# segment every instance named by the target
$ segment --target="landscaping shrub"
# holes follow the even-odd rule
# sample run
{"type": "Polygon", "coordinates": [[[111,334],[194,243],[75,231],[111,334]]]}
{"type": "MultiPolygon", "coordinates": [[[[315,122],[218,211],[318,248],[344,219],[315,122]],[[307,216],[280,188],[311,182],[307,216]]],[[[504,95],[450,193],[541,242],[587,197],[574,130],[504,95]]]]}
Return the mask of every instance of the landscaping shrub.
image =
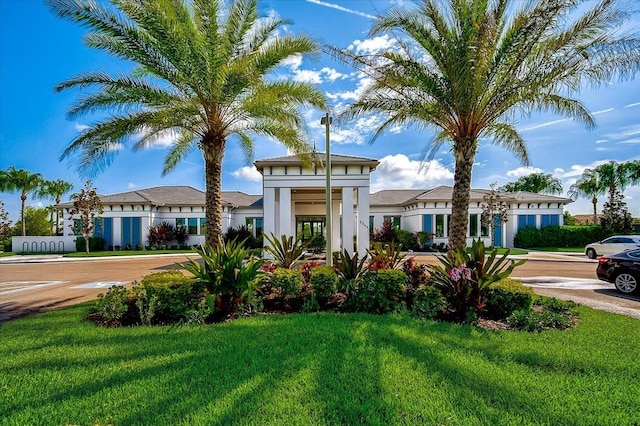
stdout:
{"type": "Polygon", "coordinates": [[[371,249],[367,251],[370,258],[369,267],[370,270],[375,271],[379,269],[394,269],[399,268],[405,256],[400,251],[402,247],[401,245],[396,246],[394,242],[384,244],[380,242],[376,242],[371,249]]]}
{"type": "Polygon", "coordinates": [[[311,281],[311,271],[316,268],[322,265],[323,264],[317,261],[309,261],[305,263],[304,263],[300,269],[303,279],[304,283],[310,283],[311,281]]]}
{"type": "Polygon", "coordinates": [[[446,301],[441,292],[436,286],[422,286],[414,291],[411,312],[415,316],[427,319],[434,319],[446,305],[446,301]]]}
{"type": "Polygon", "coordinates": [[[539,229],[532,227],[527,227],[519,230],[514,238],[514,246],[521,248],[544,247],[581,247],[593,242],[599,241],[609,236],[605,230],[599,225],[591,226],[550,226],[539,229]]]}
{"type": "Polygon", "coordinates": [[[244,248],[251,249],[262,249],[261,241],[255,238],[250,230],[246,226],[242,225],[237,228],[229,227],[226,232],[223,236],[224,242],[229,242],[233,240],[242,241],[244,248]]]}
{"type": "Polygon", "coordinates": [[[274,261],[279,267],[286,268],[292,268],[304,256],[306,245],[302,242],[300,238],[294,240],[293,236],[287,236],[282,234],[279,240],[274,234],[273,234],[263,236],[267,240],[268,244],[264,249],[264,251],[273,257],[274,261]]]}
{"type": "Polygon", "coordinates": [[[465,249],[450,251],[447,256],[438,256],[441,265],[431,265],[427,267],[430,272],[429,282],[439,287],[454,310],[459,319],[465,319],[470,310],[473,310],[473,315],[482,310],[486,302],[487,293],[490,285],[509,276],[515,267],[523,264],[525,260],[514,261],[507,258],[511,250],[506,250],[502,257],[497,258],[498,249],[493,249],[489,256],[485,258],[485,246],[481,239],[473,241],[469,252],[465,249]]]}
{"type": "Polygon", "coordinates": [[[363,312],[381,314],[400,311],[405,294],[405,285],[407,281],[407,276],[402,271],[393,269],[382,269],[375,271],[371,271],[363,274],[360,279],[356,280],[352,288],[348,289],[346,309],[359,312],[363,312]]]}
{"type": "Polygon", "coordinates": [[[247,251],[243,246],[243,242],[231,241],[226,243],[220,240],[215,246],[204,245],[196,251],[201,255],[204,265],[190,258],[189,263],[179,265],[195,276],[199,282],[203,283],[211,295],[215,298],[216,314],[217,320],[222,320],[229,316],[235,314],[239,304],[252,304],[258,285],[258,278],[263,272],[261,267],[265,260],[251,257],[246,262],[247,251]]]}
{"type": "Polygon", "coordinates": [[[333,260],[334,267],[340,278],[344,280],[352,280],[358,278],[365,268],[366,255],[359,259],[359,254],[355,251],[352,257],[347,250],[345,249],[340,252],[333,253],[333,260]]]}
{"type": "MultiPolygon", "coordinates": [[[[93,252],[98,251],[103,251],[105,248],[105,239],[98,237],[89,237],[89,251],[93,252]]],[[[75,239],[76,251],[81,252],[86,252],[86,243],[84,237],[79,237],[75,239]]]]}
{"type": "Polygon", "coordinates": [[[412,232],[399,229],[395,229],[395,236],[394,241],[398,243],[406,250],[415,250],[419,248],[419,244],[416,235],[412,232]]]}
{"type": "Polygon", "coordinates": [[[301,271],[279,267],[271,274],[271,286],[275,288],[280,288],[284,296],[294,297],[300,294],[302,290],[303,284],[302,274],[301,271]]]}
{"type": "Polygon", "coordinates": [[[148,235],[148,240],[149,246],[153,246],[157,247],[166,244],[174,239],[176,234],[176,229],[173,224],[167,221],[164,221],[156,225],[148,227],[149,234],[148,235]]]}
{"type": "Polygon", "coordinates": [[[310,277],[310,283],[312,284],[315,295],[320,298],[327,298],[336,292],[337,288],[338,276],[334,269],[328,266],[319,266],[311,270],[310,277]]]}
{"type": "Polygon", "coordinates": [[[201,302],[205,297],[204,284],[193,278],[184,275],[178,271],[166,271],[145,276],[141,281],[140,286],[135,287],[134,291],[138,298],[136,304],[139,308],[141,321],[145,324],[169,324],[187,321],[194,311],[201,309],[201,302]]]}
{"type": "Polygon", "coordinates": [[[534,293],[530,288],[524,286],[521,282],[510,279],[503,279],[491,285],[487,293],[487,302],[485,306],[484,312],[487,317],[497,319],[504,319],[510,316],[514,312],[518,310],[530,310],[534,293]]]}
{"type": "Polygon", "coordinates": [[[393,226],[392,222],[387,220],[383,222],[382,226],[378,230],[378,228],[374,229],[370,239],[375,242],[387,243],[394,242],[396,237],[395,230],[393,226]]]}
{"type": "Polygon", "coordinates": [[[113,286],[105,293],[100,293],[96,302],[96,307],[95,311],[100,315],[107,325],[120,325],[131,304],[132,295],[129,290],[122,286],[113,286]]]}

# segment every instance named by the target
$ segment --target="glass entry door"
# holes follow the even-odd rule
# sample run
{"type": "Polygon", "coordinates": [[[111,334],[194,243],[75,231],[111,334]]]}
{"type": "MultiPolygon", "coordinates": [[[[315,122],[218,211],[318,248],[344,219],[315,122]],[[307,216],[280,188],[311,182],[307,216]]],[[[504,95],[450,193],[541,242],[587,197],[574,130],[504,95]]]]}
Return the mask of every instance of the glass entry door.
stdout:
{"type": "Polygon", "coordinates": [[[301,237],[303,241],[307,241],[312,237],[318,236],[325,237],[326,220],[324,216],[319,217],[296,217],[296,237],[299,238],[301,237]]]}

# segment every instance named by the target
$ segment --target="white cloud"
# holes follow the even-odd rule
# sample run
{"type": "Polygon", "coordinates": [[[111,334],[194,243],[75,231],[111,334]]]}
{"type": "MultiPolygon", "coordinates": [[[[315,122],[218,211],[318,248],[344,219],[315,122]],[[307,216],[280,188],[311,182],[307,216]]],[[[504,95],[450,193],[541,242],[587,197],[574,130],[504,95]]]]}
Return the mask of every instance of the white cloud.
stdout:
{"type": "Polygon", "coordinates": [[[348,13],[368,18],[372,19],[376,19],[376,17],[372,15],[361,12],[356,10],[350,9],[344,7],[333,3],[329,3],[318,0],[306,0],[308,3],[312,3],[321,6],[334,9],[348,13]]]}
{"type": "Polygon", "coordinates": [[[303,83],[314,84],[321,84],[323,81],[321,77],[321,73],[317,71],[309,70],[302,70],[296,69],[294,71],[293,80],[297,82],[303,83]]]}
{"type": "Polygon", "coordinates": [[[262,174],[253,166],[245,166],[232,172],[231,175],[238,179],[257,182],[262,182],[262,174]]]}
{"type": "Polygon", "coordinates": [[[301,69],[303,57],[299,54],[297,54],[285,59],[282,63],[282,65],[290,69],[293,74],[291,78],[297,82],[312,84],[320,84],[326,81],[333,82],[339,79],[345,79],[349,75],[341,73],[334,69],[329,67],[323,67],[320,71],[314,70],[301,69]]]}
{"type": "Polygon", "coordinates": [[[637,103],[632,103],[624,106],[624,108],[629,108],[637,106],[640,106],[640,102],[635,102],[637,103]]]}
{"type": "Polygon", "coordinates": [[[518,167],[518,168],[511,170],[507,171],[506,175],[513,178],[517,178],[535,173],[542,173],[543,171],[542,169],[533,167],[518,167]]]}
{"type": "Polygon", "coordinates": [[[614,111],[614,108],[608,108],[606,109],[597,111],[592,113],[592,115],[598,115],[606,113],[613,111],[614,111]]]}
{"type": "Polygon", "coordinates": [[[620,144],[640,144],[640,138],[632,138],[634,139],[630,139],[620,142],[620,144]]]}
{"type": "MultiPolygon", "coordinates": [[[[162,149],[170,147],[177,139],[179,137],[179,133],[177,131],[170,129],[163,131],[158,133],[149,138],[144,144],[144,148],[157,148],[162,149]]],[[[136,135],[137,138],[142,138],[147,136],[149,132],[148,130],[144,130],[136,135]]]]}
{"type": "Polygon", "coordinates": [[[387,34],[363,40],[354,40],[347,48],[348,50],[352,50],[361,55],[372,55],[391,49],[395,49],[397,46],[397,41],[387,34]]]}
{"type": "Polygon", "coordinates": [[[571,120],[572,119],[558,119],[560,120],[555,120],[528,127],[521,130],[519,131],[523,132],[533,130],[549,126],[557,124],[571,120]]]}
{"type": "Polygon", "coordinates": [[[130,183],[127,184],[127,188],[131,190],[134,189],[139,188],[139,185],[130,182],[130,183]]]}
{"type": "Polygon", "coordinates": [[[90,128],[90,126],[83,124],[79,123],[75,123],[74,125],[74,129],[79,132],[81,132],[90,128]]]}
{"type": "Polygon", "coordinates": [[[452,185],[454,173],[445,167],[437,160],[434,160],[423,163],[419,161],[410,160],[408,157],[402,154],[384,156],[380,161],[380,164],[372,176],[371,190],[374,192],[385,189],[410,189],[414,188],[423,189],[428,189],[438,185],[452,185]]]}

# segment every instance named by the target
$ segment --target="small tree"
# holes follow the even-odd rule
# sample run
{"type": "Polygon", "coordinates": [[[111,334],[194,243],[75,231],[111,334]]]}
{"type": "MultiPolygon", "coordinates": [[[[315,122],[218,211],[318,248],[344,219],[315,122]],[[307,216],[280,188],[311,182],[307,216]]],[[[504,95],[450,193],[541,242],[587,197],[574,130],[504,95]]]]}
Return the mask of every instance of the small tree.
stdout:
{"type": "MultiPolygon", "coordinates": [[[[0,202],[0,243],[12,235],[12,226],[11,228],[12,221],[10,220],[8,212],[5,210],[4,203],[1,199],[0,202]]],[[[4,251],[10,251],[11,247],[8,248],[4,247],[4,251]]]]}
{"type": "Polygon", "coordinates": [[[609,200],[604,205],[603,212],[603,216],[600,223],[607,233],[614,234],[628,234],[632,232],[633,228],[633,220],[631,215],[628,211],[626,203],[623,199],[623,196],[619,190],[615,189],[610,194],[609,200]]]}
{"type": "Polygon", "coordinates": [[[101,202],[96,190],[92,185],[92,183],[89,179],[79,193],[73,193],[72,198],[74,207],[71,209],[70,213],[72,220],[71,228],[75,234],[81,234],[85,241],[86,253],[89,253],[89,238],[93,234],[95,218],[101,214],[103,210],[101,202]],[[75,218],[78,214],[80,217],[75,218]]]}
{"type": "MultiPolygon", "coordinates": [[[[51,210],[48,208],[38,208],[31,206],[26,206],[24,210],[25,228],[25,236],[49,236],[54,235],[51,217],[51,210]]],[[[14,231],[14,235],[19,235],[21,231],[21,225],[17,224],[14,231]]]]}
{"type": "Polygon", "coordinates": [[[494,229],[497,223],[507,222],[507,205],[501,198],[499,191],[496,190],[497,183],[495,182],[490,185],[490,191],[483,197],[484,203],[480,205],[482,210],[481,219],[481,223],[488,228],[491,242],[491,247],[494,247],[495,241],[494,229]]]}

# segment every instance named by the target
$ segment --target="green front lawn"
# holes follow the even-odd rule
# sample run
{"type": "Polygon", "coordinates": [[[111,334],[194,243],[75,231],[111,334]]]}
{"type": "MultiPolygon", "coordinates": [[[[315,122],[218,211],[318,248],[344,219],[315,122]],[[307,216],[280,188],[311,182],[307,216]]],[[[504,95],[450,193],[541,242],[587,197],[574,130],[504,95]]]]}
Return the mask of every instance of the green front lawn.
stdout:
{"type": "Polygon", "coordinates": [[[333,313],[260,316],[207,326],[143,327],[104,329],[82,320],[90,306],[84,304],[0,325],[0,425],[111,424],[115,425],[310,424],[372,424],[505,425],[509,424],[590,425],[630,425],[640,421],[640,366],[637,349],[640,338],[640,320],[579,307],[582,324],[571,330],[532,334],[521,332],[490,332],[455,324],[418,321],[404,316],[380,316],[333,313]]]}
{"type": "Polygon", "coordinates": [[[553,252],[581,253],[584,253],[585,249],[584,247],[535,247],[537,248],[532,248],[528,250],[534,251],[553,252]]]}

